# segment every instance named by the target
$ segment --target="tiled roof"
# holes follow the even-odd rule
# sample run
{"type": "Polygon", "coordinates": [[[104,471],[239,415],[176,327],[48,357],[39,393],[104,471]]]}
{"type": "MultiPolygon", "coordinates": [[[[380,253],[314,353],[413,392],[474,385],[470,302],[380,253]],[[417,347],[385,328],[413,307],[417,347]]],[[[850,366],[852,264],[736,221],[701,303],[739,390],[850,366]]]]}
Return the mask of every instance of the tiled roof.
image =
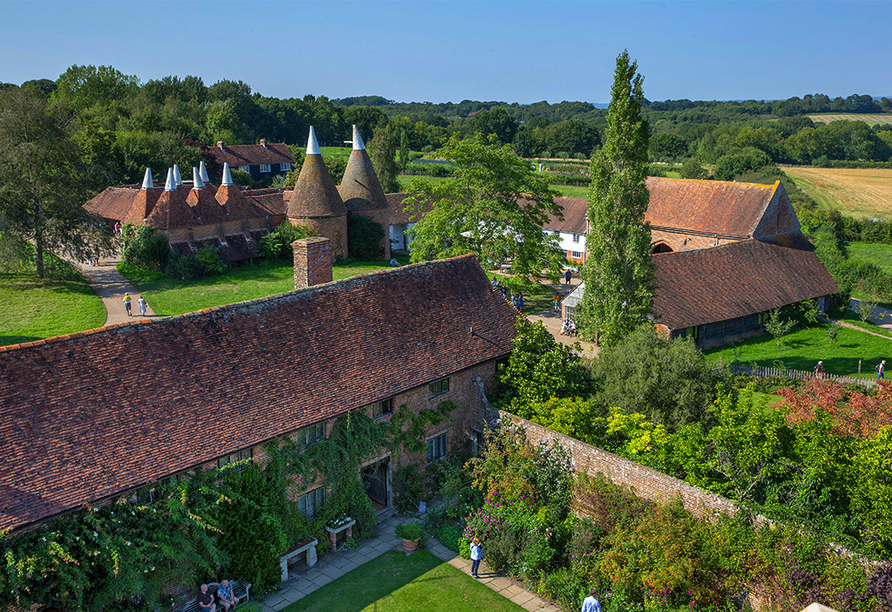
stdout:
{"type": "Polygon", "coordinates": [[[221,185],[217,190],[215,196],[216,201],[224,212],[224,216],[223,220],[230,219],[243,219],[263,216],[260,212],[255,209],[251,199],[247,197],[241,189],[235,185],[221,185]]]}
{"type": "Polygon", "coordinates": [[[158,229],[169,229],[193,226],[198,224],[197,214],[190,208],[185,199],[185,192],[178,191],[163,191],[147,217],[145,224],[158,229]]]}
{"type": "Polygon", "coordinates": [[[339,190],[340,195],[345,205],[348,210],[365,210],[384,209],[388,208],[388,202],[375,171],[370,158],[365,149],[358,150],[354,149],[351,153],[339,190]]]}
{"type": "Polygon", "coordinates": [[[196,223],[203,224],[208,224],[222,222],[227,220],[227,210],[216,201],[214,193],[207,189],[190,189],[186,197],[186,202],[190,207],[199,219],[196,223]]]}
{"type": "Polygon", "coordinates": [[[85,204],[84,207],[87,211],[98,215],[104,218],[119,221],[123,220],[132,206],[134,199],[139,191],[138,187],[109,187],[103,191],[85,204]]]}
{"type": "Polygon", "coordinates": [[[252,190],[245,194],[256,209],[265,216],[285,215],[287,208],[287,204],[291,195],[291,190],[283,191],[279,190],[266,193],[255,193],[260,190],[252,190]]]}
{"type": "Polygon", "coordinates": [[[424,384],[510,353],[517,312],[496,292],[474,258],[467,256],[397,268],[257,300],[179,316],[123,324],[0,349],[0,529],[20,527],[126,491],[158,479],[424,384]]]}
{"type": "Polygon", "coordinates": [[[644,218],[653,226],[676,228],[708,233],[737,236],[753,236],[765,210],[781,184],[769,185],[703,180],[675,179],[649,177],[646,182],[650,194],[649,205],[644,218]]]}
{"type": "MultiPolygon", "coordinates": [[[[390,209],[390,221],[391,225],[399,225],[417,222],[419,218],[413,218],[416,213],[407,212],[405,209],[407,205],[403,201],[413,194],[405,193],[395,193],[393,194],[386,194],[388,205],[390,209]]],[[[430,207],[426,208],[429,212],[430,207]]]]}
{"type": "Polygon", "coordinates": [[[247,145],[226,145],[222,151],[219,147],[209,147],[203,150],[203,156],[207,162],[222,167],[224,163],[228,163],[231,168],[252,165],[289,163],[294,164],[295,160],[287,146],[283,143],[268,144],[266,149],[261,144],[247,145]]]}
{"type": "Polygon", "coordinates": [[[557,230],[566,233],[586,234],[587,230],[587,200],[584,198],[568,197],[556,197],[555,202],[562,207],[564,219],[562,221],[549,214],[549,219],[544,228],[551,230],[557,230]]]}
{"type": "Polygon", "coordinates": [[[812,251],[785,247],[754,240],[747,240],[711,248],[653,255],[658,287],[653,308],[657,320],[672,329],[678,329],[731,319],[830,294],[838,290],[837,285],[812,251]]]}
{"type": "Polygon", "coordinates": [[[297,181],[288,204],[287,212],[288,218],[316,218],[345,216],[347,211],[327,168],[320,154],[306,155],[297,181]]]}

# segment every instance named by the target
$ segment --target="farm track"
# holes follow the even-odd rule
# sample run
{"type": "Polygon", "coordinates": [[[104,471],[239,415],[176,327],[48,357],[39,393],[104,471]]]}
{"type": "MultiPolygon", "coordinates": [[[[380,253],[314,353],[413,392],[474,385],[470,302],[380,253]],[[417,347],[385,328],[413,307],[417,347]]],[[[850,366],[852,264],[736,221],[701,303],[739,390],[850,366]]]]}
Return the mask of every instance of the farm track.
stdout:
{"type": "Polygon", "coordinates": [[[836,203],[830,206],[857,218],[879,218],[892,222],[892,169],[869,169],[823,168],[800,166],[780,166],[787,174],[809,184],[803,189],[817,201],[836,203]]]}

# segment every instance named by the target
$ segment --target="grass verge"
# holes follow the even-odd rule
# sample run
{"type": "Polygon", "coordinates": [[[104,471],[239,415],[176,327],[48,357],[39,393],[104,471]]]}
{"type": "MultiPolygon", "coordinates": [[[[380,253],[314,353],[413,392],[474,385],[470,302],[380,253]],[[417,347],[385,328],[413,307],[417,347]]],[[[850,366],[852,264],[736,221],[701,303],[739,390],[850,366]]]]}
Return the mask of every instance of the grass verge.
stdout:
{"type": "MultiPolygon", "coordinates": [[[[294,271],[291,260],[281,259],[270,261],[262,260],[257,263],[228,271],[223,274],[189,281],[174,279],[160,273],[149,272],[120,265],[119,269],[145,298],[155,313],[160,316],[176,315],[212,307],[255,299],[294,290],[294,271]]],[[[390,268],[387,262],[380,260],[360,262],[346,260],[335,264],[333,268],[333,279],[338,280],[390,268]]],[[[395,256],[403,264],[408,263],[408,256],[395,256]]]]}
{"type": "Polygon", "coordinates": [[[101,300],[76,269],[68,263],[52,258],[52,278],[38,278],[34,269],[18,272],[0,273],[0,346],[15,344],[96,328],[105,324],[107,313],[101,300]]]}
{"type": "Polygon", "coordinates": [[[398,551],[390,551],[352,571],[285,608],[283,612],[370,612],[374,611],[403,612],[521,612],[523,608],[502,597],[457,569],[441,561],[428,552],[422,550],[408,556],[398,551]]]}
{"type": "Polygon", "coordinates": [[[727,364],[736,361],[745,364],[756,363],[761,366],[773,367],[778,360],[787,369],[812,371],[818,360],[823,360],[825,372],[839,375],[858,376],[859,358],[861,362],[862,377],[869,378],[874,376],[873,368],[880,360],[892,357],[892,343],[889,339],[842,327],[832,345],[827,340],[827,330],[830,324],[823,323],[807,327],[799,327],[781,340],[780,347],[770,334],[748,339],[744,342],[705,351],[708,359],[715,360],[721,357],[727,364]]]}

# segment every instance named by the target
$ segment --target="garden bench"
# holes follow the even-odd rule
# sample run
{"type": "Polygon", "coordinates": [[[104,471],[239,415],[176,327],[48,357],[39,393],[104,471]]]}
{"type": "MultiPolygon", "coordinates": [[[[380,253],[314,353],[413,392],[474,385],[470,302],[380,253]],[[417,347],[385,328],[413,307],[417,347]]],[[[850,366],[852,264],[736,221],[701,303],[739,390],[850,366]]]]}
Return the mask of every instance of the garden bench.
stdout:
{"type": "Polygon", "coordinates": [[[285,582],[289,577],[289,572],[288,567],[289,561],[297,557],[302,554],[306,554],[306,562],[308,567],[313,567],[317,561],[316,545],[318,544],[318,539],[312,539],[304,543],[299,544],[284,555],[280,557],[281,582],[285,582]]]}
{"type": "MultiPolygon", "coordinates": [[[[234,595],[239,599],[239,605],[250,600],[249,591],[252,585],[247,582],[239,580],[230,580],[233,590],[234,595]]],[[[198,604],[197,594],[196,597],[189,601],[183,606],[177,609],[180,612],[205,612],[198,604]]],[[[216,600],[216,593],[220,583],[208,583],[208,591],[214,595],[216,600]]],[[[217,607],[218,611],[222,609],[218,602],[217,607]]]]}

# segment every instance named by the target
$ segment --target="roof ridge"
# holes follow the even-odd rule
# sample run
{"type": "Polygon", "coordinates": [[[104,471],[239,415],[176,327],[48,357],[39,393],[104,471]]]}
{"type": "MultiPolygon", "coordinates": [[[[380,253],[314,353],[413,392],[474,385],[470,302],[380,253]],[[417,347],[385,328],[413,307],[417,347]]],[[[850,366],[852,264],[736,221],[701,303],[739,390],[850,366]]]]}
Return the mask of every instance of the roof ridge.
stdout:
{"type": "Polygon", "coordinates": [[[211,307],[179,314],[157,317],[152,319],[146,318],[107,325],[100,327],[22,343],[0,346],[0,353],[9,352],[71,340],[127,327],[166,323],[172,321],[192,318],[202,315],[239,308],[249,308],[265,302],[271,302],[293,296],[307,294],[336,286],[348,287],[374,277],[438,266],[447,263],[476,257],[471,253],[444,259],[433,260],[384,269],[329,282],[234,303],[211,307]]]}

